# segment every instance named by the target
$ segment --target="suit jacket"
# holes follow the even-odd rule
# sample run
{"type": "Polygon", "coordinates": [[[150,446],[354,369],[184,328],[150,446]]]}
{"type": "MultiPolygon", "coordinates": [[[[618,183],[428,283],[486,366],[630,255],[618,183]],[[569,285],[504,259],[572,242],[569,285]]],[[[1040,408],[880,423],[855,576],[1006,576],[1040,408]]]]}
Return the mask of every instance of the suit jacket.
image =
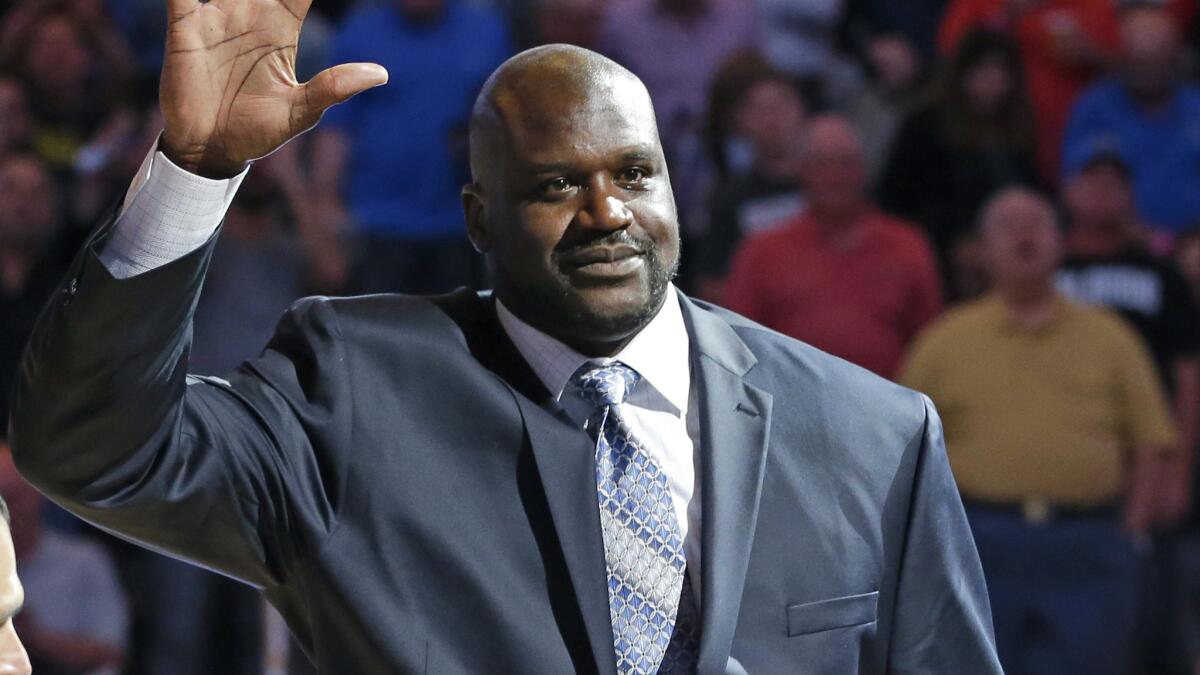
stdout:
{"type": "MultiPolygon", "coordinates": [[[[19,373],[10,430],[15,459],[24,475],[65,508],[114,533],[253,584],[278,608],[322,673],[615,673],[591,440],[568,420],[500,329],[491,298],[468,290],[437,298],[388,295],[300,301],[285,315],[264,353],[225,379],[187,376],[191,318],[212,246],[132,279],[115,280],[94,254],[106,231],[102,228],[77,259],[65,284],[40,319],[19,373]]],[[[702,482],[701,673],[999,673],[983,575],[945,455],[940,425],[928,399],[721,309],[680,297],[690,337],[701,421],[699,472],[702,482]]]]}

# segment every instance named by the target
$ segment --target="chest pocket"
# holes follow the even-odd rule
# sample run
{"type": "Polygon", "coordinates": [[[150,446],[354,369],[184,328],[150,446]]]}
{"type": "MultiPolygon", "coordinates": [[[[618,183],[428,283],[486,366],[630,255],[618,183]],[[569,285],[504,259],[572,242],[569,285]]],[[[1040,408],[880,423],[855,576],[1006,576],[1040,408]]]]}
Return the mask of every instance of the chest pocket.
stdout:
{"type": "Polygon", "coordinates": [[[869,593],[794,605],[787,608],[788,628],[789,637],[867,624],[877,620],[878,591],[869,593]]]}

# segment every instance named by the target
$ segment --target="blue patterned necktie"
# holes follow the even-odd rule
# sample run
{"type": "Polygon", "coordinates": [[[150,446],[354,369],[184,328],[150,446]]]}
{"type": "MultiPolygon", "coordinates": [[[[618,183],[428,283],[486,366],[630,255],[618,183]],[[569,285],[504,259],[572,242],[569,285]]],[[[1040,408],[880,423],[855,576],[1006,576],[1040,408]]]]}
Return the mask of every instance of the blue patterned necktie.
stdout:
{"type": "Polygon", "coordinates": [[[641,380],[637,372],[619,361],[604,365],[586,364],[572,378],[582,396],[596,407],[586,427],[596,442],[596,479],[607,566],[610,613],[618,672],[623,674],[694,673],[698,656],[699,622],[686,569],[686,561],[679,526],[665,475],[622,416],[620,406],[641,380]]]}

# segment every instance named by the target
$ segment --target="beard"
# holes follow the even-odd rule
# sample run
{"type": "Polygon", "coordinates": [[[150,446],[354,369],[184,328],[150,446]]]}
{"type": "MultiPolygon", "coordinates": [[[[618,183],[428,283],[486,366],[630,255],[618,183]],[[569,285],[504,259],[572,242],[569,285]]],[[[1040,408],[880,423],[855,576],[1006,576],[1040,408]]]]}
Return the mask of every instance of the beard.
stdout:
{"type": "MultiPolygon", "coordinates": [[[[595,239],[555,251],[555,257],[568,255],[579,249],[595,246],[633,246],[644,259],[645,273],[640,276],[641,293],[636,301],[616,307],[597,306],[589,302],[586,296],[557,265],[553,265],[551,274],[535,282],[510,274],[507,285],[514,299],[519,298],[524,319],[544,332],[570,344],[572,336],[588,340],[607,339],[612,336],[628,336],[640,331],[654,318],[663,304],[670,284],[678,272],[679,256],[669,261],[663,256],[661,248],[648,238],[636,237],[624,229],[595,239]]],[[[676,234],[676,251],[680,244],[676,234]]]]}

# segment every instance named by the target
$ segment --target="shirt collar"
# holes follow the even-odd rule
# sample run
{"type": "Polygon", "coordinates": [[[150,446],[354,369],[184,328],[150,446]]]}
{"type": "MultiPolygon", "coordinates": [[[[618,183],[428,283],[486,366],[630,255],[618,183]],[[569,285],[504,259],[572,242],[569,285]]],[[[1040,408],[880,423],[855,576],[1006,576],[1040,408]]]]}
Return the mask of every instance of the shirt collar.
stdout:
{"type": "Polygon", "coordinates": [[[610,362],[619,360],[632,368],[670,403],[682,413],[686,412],[690,390],[689,340],[676,289],[673,284],[668,286],[668,296],[655,317],[613,358],[591,359],[517,318],[497,297],[496,304],[498,318],[507,335],[541,381],[556,399],[560,397],[576,371],[588,361],[610,362]]]}

